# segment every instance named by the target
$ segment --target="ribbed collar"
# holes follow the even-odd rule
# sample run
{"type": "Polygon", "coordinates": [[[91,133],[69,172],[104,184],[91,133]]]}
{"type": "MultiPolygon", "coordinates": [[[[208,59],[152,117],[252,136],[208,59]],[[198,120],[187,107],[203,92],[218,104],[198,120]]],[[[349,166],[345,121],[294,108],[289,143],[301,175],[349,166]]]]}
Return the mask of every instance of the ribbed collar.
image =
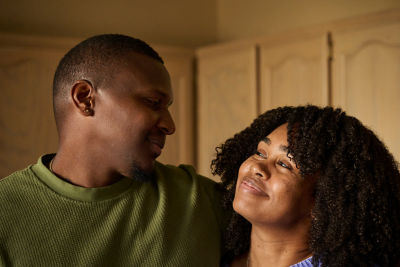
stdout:
{"type": "Polygon", "coordinates": [[[32,170],[39,179],[49,187],[53,190],[59,194],[72,199],[79,201],[89,202],[102,201],[110,199],[117,197],[125,192],[130,189],[133,184],[138,183],[133,180],[128,178],[123,178],[119,181],[115,183],[108,186],[93,188],[87,188],[79,186],[73,185],[59,178],[50,171],[46,166],[55,155],[56,154],[49,154],[43,156],[39,158],[38,162],[31,167],[32,170]]]}

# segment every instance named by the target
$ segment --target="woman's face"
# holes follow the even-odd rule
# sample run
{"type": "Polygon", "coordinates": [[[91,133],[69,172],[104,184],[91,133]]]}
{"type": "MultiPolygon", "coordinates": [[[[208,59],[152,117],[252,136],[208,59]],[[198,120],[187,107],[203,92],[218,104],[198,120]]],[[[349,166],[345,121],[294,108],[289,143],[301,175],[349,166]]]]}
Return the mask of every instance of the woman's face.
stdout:
{"type": "Polygon", "coordinates": [[[314,185],[313,179],[306,179],[301,177],[294,161],[288,153],[287,130],[287,124],[283,124],[268,135],[266,138],[259,142],[256,153],[243,162],[239,170],[238,178],[233,206],[234,210],[245,218],[254,225],[255,224],[267,226],[290,227],[310,221],[313,202],[312,194],[314,185]]]}

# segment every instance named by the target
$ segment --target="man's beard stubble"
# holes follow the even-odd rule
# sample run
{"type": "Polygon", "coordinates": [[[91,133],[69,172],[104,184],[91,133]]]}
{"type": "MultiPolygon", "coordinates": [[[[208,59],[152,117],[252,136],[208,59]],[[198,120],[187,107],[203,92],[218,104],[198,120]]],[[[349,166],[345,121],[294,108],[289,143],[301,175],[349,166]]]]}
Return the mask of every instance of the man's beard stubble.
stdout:
{"type": "Polygon", "coordinates": [[[131,174],[131,178],[136,181],[141,182],[155,182],[156,180],[155,170],[148,171],[146,171],[140,168],[137,164],[133,164],[132,167],[131,174]]]}

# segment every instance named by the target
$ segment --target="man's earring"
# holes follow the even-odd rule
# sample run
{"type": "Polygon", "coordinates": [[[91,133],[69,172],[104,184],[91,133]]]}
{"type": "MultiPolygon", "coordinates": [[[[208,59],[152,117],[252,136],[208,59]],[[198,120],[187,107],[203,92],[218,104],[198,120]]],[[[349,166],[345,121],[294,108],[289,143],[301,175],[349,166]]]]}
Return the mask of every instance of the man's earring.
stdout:
{"type": "Polygon", "coordinates": [[[92,115],[93,115],[93,113],[92,109],[88,108],[90,107],[85,107],[84,112],[85,114],[89,116],[92,115]]]}

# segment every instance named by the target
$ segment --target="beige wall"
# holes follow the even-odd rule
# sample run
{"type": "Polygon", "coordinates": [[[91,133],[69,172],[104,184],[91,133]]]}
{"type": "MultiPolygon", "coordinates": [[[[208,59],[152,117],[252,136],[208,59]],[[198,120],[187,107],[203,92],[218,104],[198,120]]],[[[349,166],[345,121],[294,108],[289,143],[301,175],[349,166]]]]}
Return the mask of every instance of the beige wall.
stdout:
{"type": "Polygon", "coordinates": [[[316,24],[324,23],[335,20],[381,11],[393,8],[400,8],[400,0],[249,0],[245,1],[241,0],[217,0],[217,29],[218,41],[226,41],[263,36],[316,24]]]}
{"type": "Polygon", "coordinates": [[[25,33],[42,35],[75,37],[81,39],[98,33],[122,33],[138,37],[152,43],[193,47],[216,42],[216,0],[189,1],[185,0],[172,0],[168,1],[160,0],[116,0],[112,1],[102,0],[39,0],[35,1],[29,0],[0,0],[0,31],[11,33],[25,33]]]}
{"type": "Polygon", "coordinates": [[[393,8],[400,8],[400,0],[249,0],[245,1],[241,0],[173,0],[169,1],[157,0],[116,0],[112,1],[100,0],[60,0],[56,1],[46,0],[1,0],[0,5],[0,32],[17,33],[26,33],[37,35],[74,37],[81,39],[96,34],[109,32],[122,33],[138,37],[152,43],[190,47],[199,47],[219,42],[263,36],[270,34],[344,18],[381,11],[393,8]]]}

